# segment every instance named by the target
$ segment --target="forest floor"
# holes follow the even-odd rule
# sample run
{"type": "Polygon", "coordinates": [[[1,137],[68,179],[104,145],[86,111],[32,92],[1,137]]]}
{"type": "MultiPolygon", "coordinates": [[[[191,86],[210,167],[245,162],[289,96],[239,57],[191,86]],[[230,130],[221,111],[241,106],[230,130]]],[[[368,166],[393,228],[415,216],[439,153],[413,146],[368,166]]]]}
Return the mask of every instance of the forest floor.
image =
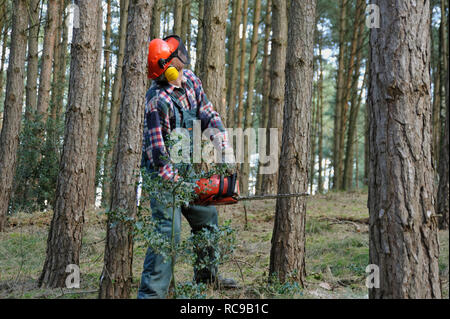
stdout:
{"type": "MultiPolygon", "coordinates": [[[[237,247],[231,260],[219,268],[223,277],[233,277],[239,282],[240,288],[233,290],[219,290],[207,289],[202,295],[209,298],[368,298],[365,284],[366,274],[365,269],[369,263],[368,212],[366,205],[367,192],[351,192],[312,196],[308,198],[306,231],[307,235],[306,250],[306,284],[303,289],[293,284],[282,285],[276,282],[268,284],[267,276],[269,264],[270,245],[274,219],[274,200],[248,202],[246,227],[243,204],[221,208],[220,221],[231,220],[231,226],[236,230],[237,247]]],[[[41,289],[37,287],[37,281],[44,262],[48,228],[52,217],[52,212],[28,214],[20,213],[10,217],[8,230],[0,235],[0,298],[97,298],[99,278],[102,270],[105,239],[105,215],[98,211],[86,213],[82,250],[80,264],[81,278],[80,289],[41,289]]],[[[441,231],[439,234],[440,246],[439,266],[444,298],[449,298],[449,231],[441,231]]],[[[146,249],[142,244],[136,243],[134,248],[133,271],[134,275],[132,297],[136,296],[146,249]]],[[[176,277],[178,282],[189,282],[192,278],[192,268],[189,264],[181,262],[176,265],[176,277]]],[[[183,233],[182,238],[186,238],[191,230],[183,217],[182,229],[183,233]]]]}

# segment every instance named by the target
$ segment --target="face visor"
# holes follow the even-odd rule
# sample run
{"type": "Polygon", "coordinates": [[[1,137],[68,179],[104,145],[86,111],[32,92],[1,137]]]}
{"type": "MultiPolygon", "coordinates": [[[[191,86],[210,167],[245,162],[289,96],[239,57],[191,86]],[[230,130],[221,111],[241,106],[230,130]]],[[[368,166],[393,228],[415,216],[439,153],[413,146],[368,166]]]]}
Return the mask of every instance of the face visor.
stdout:
{"type": "Polygon", "coordinates": [[[176,35],[171,35],[169,36],[164,38],[163,40],[167,42],[169,46],[177,48],[175,50],[168,58],[159,60],[159,63],[161,67],[162,68],[174,58],[178,58],[182,63],[186,65],[190,64],[190,58],[186,49],[180,37],[176,35]]]}

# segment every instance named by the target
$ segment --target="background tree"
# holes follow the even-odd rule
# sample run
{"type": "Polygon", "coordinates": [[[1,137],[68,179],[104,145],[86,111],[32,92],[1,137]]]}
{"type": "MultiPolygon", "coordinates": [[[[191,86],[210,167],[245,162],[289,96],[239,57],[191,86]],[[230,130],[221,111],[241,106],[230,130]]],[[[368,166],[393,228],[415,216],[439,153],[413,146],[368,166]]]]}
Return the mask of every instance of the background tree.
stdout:
{"type": "MultiPolygon", "coordinates": [[[[129,6],[130,22],[127,29],[126,46],[123,74],[123,89],[121,103],[120,127],[117,148],[116,159],[110,208],[110,212],[124,213],[133,218],[136,213],[136,188],[141,158],[142,144],[143,114],[144,115],[147,72],[148,38],[151,24],[152,0],[131,0],[129,6]]],[[[133,241],[130,225],[122,222],[112,225],[113,221],[110,217],[108,223],[104,260],[104,266],[100,281],[99,298],[128,298],[130,294],[132,278],[133,241]]]]}
{"type": "Polygon", "coordinates": [[[434,211],[433,170],[431,155],[432,135],[431,124],[430,76],[429,71],[430,10],[429,2],[412,3],[402,0],[393,5],[384,1],[374,1],[379,7],[382,18],[380,28],[372,28],[370,37],[371,49],[370,83],[368,100],[370,132],[369,137],[370,166],[369,175],[369,199],[370,263],[379,266],[380,288],[369,289],[369,298],[441,298],[438,263],[439,249],[437,234],[437,224],[434,211]]]}
{"type": "MultiPolygon", "coordinates": [[[[313,67],[314,28],[316,4],[315,0],[291,0],[290,5],[288,27],[288,35],[285,100],[281,157],[278,182],[278,189],[280,193],[303,193],[307,191],[308,183],[308,176],[310,135],[313,67]]],[[[270,257],[270,274],[276,274],[280,280],[284,282],[290,278],[298,282],[303,286],[305,279],[305,242],[306,200],[303,196],[295,198],[281,198],[277,199],[274,227],[270,257]]]]}
{"type": "Polygon", "coordinates": [[[0,232],[5,230],[6,222],[6,216],[8,208],[17,158],[17,152],[19,141],[19,134],[21,123],[21,119],[23,99],[25,68],[27,37],[26,39],[27,17],[21,12],[26,12],[27,4],[25,0],[18,0],[13,2],[12,19],[12,28],[11,43],[7,75],[6,90],[4,106],[4,116],[0,139],[0,176],[2,176],[2,183],[0,183],[0,232]]]}
{"type": "Polygon", "coordinates": [[[95,89],[98,77],[97,70],[100,66],[98,56],[100,49],[98,38],[98,22],[99,12],[101,8],[101,0],[79,0],[74,2],[79,8],[80,28],[73,28],[68,105],[67,109],[63,152],[61,158],[60,172],[58,176],[53,218],[50,227],[47,244],[46,258],[42,272],[39,278],[39,285],[46,287],[64,287],[67,274],[65,270],[68,264],[79,264],[79,260],[84,214],[89,198],[88,191],[93,188],[88,184],[95,181],[88,176],[92,174],[89,164],[90,158],[94,147],[92,138],[95,127],[95,108],[98,108],[98,94],[95,89]]]}
{"type": "MultiPolygon", "coordinates": [[[[270,76],[269,113],[268,128],[283,128],[283,110],[285,94],[285,66],[286,62],[287,34],[287,9],[285,1],[272,1],[272,31],[270,65],[270,76]]],[[[277,173],[264,175],[262,187],[264,193],[269,194],[277,192],[278,171],[277,173]]],[[[279,148],[281,151],[281,141],[282,137],[279,133],[279,148]]]]}

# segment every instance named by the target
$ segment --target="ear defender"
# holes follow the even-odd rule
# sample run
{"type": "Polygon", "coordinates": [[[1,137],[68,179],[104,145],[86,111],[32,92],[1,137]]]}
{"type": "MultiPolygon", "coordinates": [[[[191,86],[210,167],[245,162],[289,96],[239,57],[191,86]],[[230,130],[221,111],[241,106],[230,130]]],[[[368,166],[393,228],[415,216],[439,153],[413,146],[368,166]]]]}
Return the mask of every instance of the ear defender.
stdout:
{"type": "Polygon", "coordinates": [[[167,68],[167,69],[164,73],[166,78],[169,82],[172,81],[176,80],[178,78],[179,74],[178,70],[175,67],[171,66],[167,68]]]}

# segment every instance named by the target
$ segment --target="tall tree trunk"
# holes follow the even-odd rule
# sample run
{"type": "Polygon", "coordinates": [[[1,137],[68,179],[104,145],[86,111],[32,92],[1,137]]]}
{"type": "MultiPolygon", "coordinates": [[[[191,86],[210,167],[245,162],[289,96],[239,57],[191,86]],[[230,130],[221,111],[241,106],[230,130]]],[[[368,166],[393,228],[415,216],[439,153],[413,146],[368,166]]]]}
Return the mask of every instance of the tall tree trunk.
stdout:
{"type": "MultiPolygon", "coordinates": [[[[262,104],[262,111],[260,127],[268,129],[269,115],[269,103],[270,81],[269,74],[270,76],[269,63],[269,45],[271,29],[271,11],[272,1],[268,0],[267,3],[265,19],[264,24],[265,24],[264,47],[264,53],[262,65],[263,73],[263,80],[262,91],[261,93],[263,97],[262,104]]],[[[263,194],[263,181],[266,175],[258,173],[257,177],[256,194],[263,194]]],[[[269,141],[269,134],[266,130],[266,145],[268,145],[267,141],[269,141]]],[[[260,169],[262,163],[259,163],[258,170],[260,169]]]]}
{"type": "MultiPolygon", "coordinates": [[[[272,37],[271,42],[270,73],[269,114],[268,128],[278,128],[278,155],[281,148],[281,141],[282,137],[280,131],[283,126],[283,111],[285,95],[285,68],[286,60],[287,34],[287,11],[286,2],[282,1],[272,1],[272,37]]],[[[264,193],[268,194],[277,192],[278,171],[273,174],[268,174],[264,175],[262,188],[264,193]]],[[[269,148],[273,146],[268,143],[269,148]]],[[[266,141],[270,141],[267,136],[266,141]]]]}
{"type": "MultiPolygon", "coordinates": [[[[2,41],[2,54],[0,64],[0,99],[3,98],[3,88],[4,68],[6,56],[6,45],[8,41],[8,29],[9,27],[7,23],[5,23],[3,28],[1,31],[2,41]]],[[[3,111],[0,111],[0,131],[1,131],[3,120],[3,111]]]]}
{"type": "Polygon", "coordinates": [[[95,112],[94,108],[98,106],[96,102],[98,95],[94,95],[97,77],[97,56],[100,49],[98,45],[98,12],[101,7],[101,0],[78,0],[74,3],[79,7],[80,28],[73,28],[68,106],[66,116],[64,144],[57,184],[54,212],[50,227],[47,244],[46,258],[42,272],[39,278],[39,286],[48,287],[64,287],[67,274],[65,270],[69,264],[78,265],[81,248],[82,231],[84,220],[84,213],[88,203],[90,187],[89,182],[91,173],[89,163],[93,147],[92,131],[95,126],[95,112]]]}
{"type": "Polygon", "coordinates": [[[161,20],[161,15],[163,4],[162,5],[163,0],[155,0],[154,2],[152,16],[152,22],[151,26],[150,37],[151,39],[160,38],[161,20]]]}
{"type": "Polygon", "coordinates": [[[236,97],[236,84],[238,68],[239,40],[239,31],[241,18],[242,16],[241,12],[242,0],[234,0],[233,4],[234,18],[232,22],[232,41],[229,66],[230,70],[228,80],[228,85],[227,87],[228,91],[227,95],[228,95],[227,123],[227,127],[231,128],[234,127],[235,122],[234,119],[235,115],[236,97]]]}
{"type": "Polygon", "coordinates": [[[203,43],[204,21],[204,0],[198,0],[199,11],[198,24],[197,36],[196,43],[196,54],[195,73],[198,75],[202,74],[201,73],[201,56],[203,52],[203,43]]]}
{"type": "Polygon", "coordinates": [[[39,82],[39,86],[37,108],[37,112],[40,117],[40,122],[45,123],[47,118],[50,99],[50,94],[52,70],[52,66],[54,55],[54,45],[56,37],[59,11],[61,0],[48,0],[46,21],[42,56],[39,82]]]}
{"type": "Polygon", "coordinates": [[[248,0],[244,0],[242,15],[242,34],[240,48],[241,48],[240,72],[238,100],[237,115],[235,115],[236,123],[236,128],[242,128],[244,120],[244,106],[243,101],[245,86],[245,78],[246,44],[246,36],[248,12],[248,0]]]}
{"type": "Polygon", "coordinates": [[[119,45],[119,47],[116,66],[115,75],[112,91],[112,95],[108,133],[108,146],[105,152],[104,177],[104,182],[102,186],[102,201],[104,206],[109,205],[111,189],[112,185],[111,181],[112,177],[112,167],[114,151],[117,139],[116,133],[119,116],[119,109],[122,81],[122,72],[124,56],[125,46],[127,27],[129,0],[121,0],[120,5],[119,45]]]}
{"type": "Polygon", "coordinates": [[[40,0],[31,0],[29,3],[30,8],[30,12],[28,16],[29,33],[28,34],[28,54],[27,69],[26,92],[26,109],[25,118],[30,121],[31,115],[37,108],[37,89],[38,67],[38,48],[39,26],[40,28],[39,22],[40,0]]]}
{"type": "Polygon", "coordinates": [[[315,155],[315,151],[317,131],[317,126],[318,126],[317,122],[319,106],[318,91],[317,82],[319,81],[314,82],[315,74],[316,73],[313,69],[313,85],[312,102],[311,107],[312,105],[311,116],[311,124],[312,126],[310,132],[310,162],[309,175],[308,177],[310,193],[313,194],[314,173],[315,155]]]}
{"type": "MultiPolygon", "coordinates": [[[[449,60],[448,51],[448,33],[446,17],[446,0],[441,0],[441,21],[439,30],[440,34],[439,46],[440,52],[439,56],[440,70],[439,74],[440,76],[440,87],[439,91],[440,99],[440,114],[445,114],[446,96],[446,74],[448,71],[448,58],[449,60]]],[[[441,150],[447,152],[448,152],[448,149],[441,149],[442,145],[441,141],[444,137],[443,136],[444,132],[440,128],[445,127],[445,123],[441,118],[441,122],[439,125],[439,130],[438,147],[438,151],[435,158],[439,159],[441,150]]],[[[436,166],[439,168],[440,163],[436,166]]]]}
{"type": "MultiPolygon", "coordinates": [[[[289,18],[286,77],[286,98],[284,110],[283,133],[278,188],[281,193],[302,193],[307,191],[310,142],[310,129],[313,71],[313,58],[316,0],[292,0],[289,12],[289,18]]],[[[305,240],[306,200],[305,196],[295,198],[277,198],[274,228],[270,258],[270,274],[276,274],[283,283],[290,277],[303,286],[305,281],[305,240]]]]}
{"type": "MultiPolygon", "coordinates": [[[[440,218],[439,227],[442,229],[449,229],[449,151],[449,129],[450,131],[449,120],[450,115],[449,112],[449,70],[447,67],[446,86],[445,90],[446,92],[446,100],[445,98],[446,105],[445,128],[444,133],[442,139],[442,152],[440,152],[439,178],[439,182],[437,196],[437,212],[435,213],[442,215],[440,218]]],[[[447,18],[449,23],[450,20],[450,14],[447,18]]]]}
{"type": "Polygon", "coordinates": [[[201,78],[205,92],[215,109],[221,116],[224,122],[226,122],[226,105],[225,101],[226,95],[225,70],[225,44],[226,24],[228,12],[228,0],[209,0],[205,2],[204,13],[204,25],[208,27],[204,31],[203,43],[202,66],[202,76],[201,78]]]}
{"type": "Polygon", "coordinates": [[[323,168],[322,164],[323,160],[323,77],[322,44],[321,35],[319,32],[318,38],[319,38],[318,42],[319,50],[319,73],[318,88],[319,110],[318,117],[319,115],[319,122],[318,143],[318,193],[322,194],[324,189],[323,184],[323,168]]]}
{"type": "Polygon", "coordinates": [[[412,3],[406,0],[400,0],[395,3],[377,0],[374,4],[378,5],[382,17],[380,28],[371,28],[371,51],[370,85],[368,94],[370,130],[370,166],[368,206],[370,215],[369,222],[369,262],[379,267],[379,288],[369,288],[369,298],[441,298],[438,258],[439,254],[439,246],[434,205],[433,168],[431,153],[432,134],[431,125],[430,76],[429,72],[430,58],[430,27],[429,1],[412,3]]]}
{"type": "MultiPolygon", "coordinates": [[[[357,8],[357,14],[355,23],[356,43],[355,48],[356,60],[353,67],[353,60],[350,61],[349,72],[352,72],[351,82],[351,86],[347,88],[343,102],[344,104],[342,118],[346,120],[347,109],[347,105],[349,94],[351,94],[350,107],[350,114],[348,123],[347,138],[347,143],[345,151],[344,166],[342,187],[346,190],[352,189],[354,154],[354,144],[357,131],[356,127],[360,104],[360,102],[358,91],[358,83],[363,50],[365,21],[364,20],[365,4],[364,0],[358,0],[356,4],[357,8]]],[[[347,126],[346,122],[342,122],[341,127],[345,127],[347,126]]],[[[363,88],[367,72],[367,70],[364,76],[363,88]]]]}
{"type": "MultiPolygon", "coordinates": [[[[439,46],[437,55],[435,52],[433,34],[432,30],[433,28],[430,23],[431,53],[432,58],[431,63],[432,73],[434,78],[433,81],[433,93],[432,124],[433,135],[432,154],[434,167],[436,168],[436,172],[438,171],[439,153],[440,144],[441,122],[440,116],[441,108],[440,94],[441,86],[440,82],[441,76],[441,67],[440,48],[440,44],[439,46]]],[[[439,32],[438,42],[442,41],[439,32]]],[[[430,10],[430,19],[432,19],[432,10],[430,10]]]]}
{"type": "MultiPolygon", "coordinates": [[[[183,0],[174,0],[174,15],[173,17],[174,21],[173,30],[173,34],[179,35],[181,34],[182,26],[183,6],[183,0]]],[[[186,1],[188,0],[184,0],[186,1]]]]}
{"type": "Polygon", "coordinates": [[[341,108],[343,96],[344,82],[345,56],[346,43],[344,42],[346,30],[347,8],[347,0],[340,0],[339,36],[339,52],[337,76],[336,91],[336,95],[335,112],[334,123],[333,158],[333,168],[334,172],[333,179],[333,189],[341,189],[342,176],[342,172],[339,165],[341,156],[340,143],[340,136],[342,131],[341,126],[342,110],[341,108]]]}
{"type": "MultiPolygon", "coordinates": [[[[147,45],[151,21],[153,0],[131,0],[129,8],[130,19],[127,32],[125,62],[123,70],[124,74],[119,135],[118,142],[117,162],[114,175],[112,196],[110,208],[110,212],[125,212],[129,217],[134,217],[136,213],[136,185],[140,164],[142,148],[142,137],[143,117],[145,105],[146,77],[146,66],[148,51],[147,45]]],[[[111,226],[112,220],[108,219],[107,237],[104,260],[104,266],[100,281],[99,298],[129,298],[132,280],[133,240],[129,223],[120,222],[111,226]]]]}
{"type": "MultiPolygon", "coordinates": [[[[100,173],[101,165],[105,152],[105,145],[106,125],[108,114],[108,110],[110,87],[110,62],[111,40],[111,0],[107,0],[107,9],[106,26],[105,39],[104,62],[104,72],[105,76],[104,81],[104,86],[102,106],[100,116],[100,121],[98,133],[98,148],[97,152],[96,175],[96,180],[95,185],[98,186],[100,179],[99,177],[100,173]]],[[[104,183],[104,179],[102,179],[102,183],[104,183]]]]}
{"type": "Polygon", "coordinates": [[[193,0],[184,0],[183,4],[182,19],[181,29],[181,33],[180,35],[185,45],[187,50],[189,51],[190,45],[190,35],[191,27],[190,29],[191,23],[191,1],[193,0]]]}
{"type": "Polygon", "coordinates": [[[17,152],[19,141],[19,137],[23,100],[25,65],[27,40],[26,34],[27,22],[27,16],[22,13],[27,11],[27,0],[18,0],[13,2],[11,44],[9,58],[4,106],[4,116],[0,139],[0,175],[2,178],[0,185],[0,232],[4,231],[6,226],[6,214],[7,214],[17,159],[17,152]]]}
{"type": "MultiPolygon", "coordinates": [[[[252,127],[253,117],[252,115],[254,94],[256,61],[257,57],[258,41],[258,35],[260,19],[261,4],[261,0],[255,0],[253,14],[253,29],[251,43],[249,66],[248,82],[247,99],[245,107],[245,129],[252,127]]],[[[244,138],[244,161],[242,169],[242,182],[243,180],[241,191],[245,194],[250,192],[249,188],[250,166],[251,155],[248,149],[249,140],[244,138]]]]}

